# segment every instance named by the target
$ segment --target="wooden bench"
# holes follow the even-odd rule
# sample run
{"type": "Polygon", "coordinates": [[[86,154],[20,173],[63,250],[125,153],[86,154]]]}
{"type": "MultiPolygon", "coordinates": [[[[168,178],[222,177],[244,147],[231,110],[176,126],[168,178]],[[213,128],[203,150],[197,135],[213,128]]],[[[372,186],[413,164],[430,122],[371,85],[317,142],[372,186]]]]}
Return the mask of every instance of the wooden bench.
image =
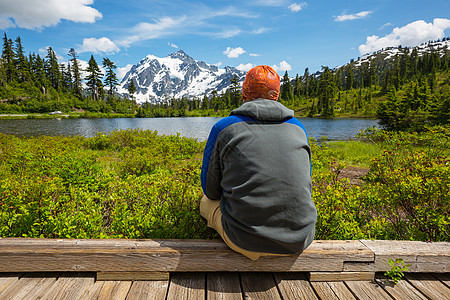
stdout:
{"type": "Polygon", "coordinates": [[[446,242],[429,243],[413,241],[402,241],[338,240],[316,241],[300,255],[281,257],[263,257],[255,262],[231,250],[220,240],[130,240],[120,239],[100,240],[64,239],[0,238],[0,272],[66,272],[71,271],[96,272],[98,277],[110,280],[116,278],[137,280],[141,278],[147,280],[154,278],[159,279],[168,277],[168,272],[309,272],[311,281],[349,280],[354,277],[358,280],[373,278],[375,273],[390,270],[389,259],[402,258],[405,264],[410,264],[410,272],[421,272],[441,273],[450,272],[450,243],[446,242]]]}

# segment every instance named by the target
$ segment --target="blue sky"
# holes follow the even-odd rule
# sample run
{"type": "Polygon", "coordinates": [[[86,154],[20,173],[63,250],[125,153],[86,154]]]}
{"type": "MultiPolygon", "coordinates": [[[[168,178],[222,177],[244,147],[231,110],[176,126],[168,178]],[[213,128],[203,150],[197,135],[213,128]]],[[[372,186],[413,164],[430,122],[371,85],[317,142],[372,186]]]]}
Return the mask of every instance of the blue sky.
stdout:
{"type": "Polygon", "coordinates": [[[281,76],[287,70],[290,76],[301,75],[307,66],[311,73],[320,70],[322,65],[332,67],[345,64],[367,52],[372,52],[387,46],[412,46],[428,41],[450,36],[450,0],[419,0],[345,0],[341,1],[331,0],[302,1],[296,0],[220,0],[202,1],[174,0],[170,1],[152,0],[0,0],[0,30],[13,40],[20,35],[27,53],[34,52],[45,56],[45,49],[50,45],[57,54],[61,63],[67,61],[69,49],[73,47],[78,51],[80,60],[88,61],[92,54],[100,65],[103,57],[109,57],[118,66],[117,75],[123,75],[128,68],[149,54],[162,57],[181,49],[194,58],[222,67],[231,66],[246,70],[253,66],[263,64],[274,66],[281,76]]]}

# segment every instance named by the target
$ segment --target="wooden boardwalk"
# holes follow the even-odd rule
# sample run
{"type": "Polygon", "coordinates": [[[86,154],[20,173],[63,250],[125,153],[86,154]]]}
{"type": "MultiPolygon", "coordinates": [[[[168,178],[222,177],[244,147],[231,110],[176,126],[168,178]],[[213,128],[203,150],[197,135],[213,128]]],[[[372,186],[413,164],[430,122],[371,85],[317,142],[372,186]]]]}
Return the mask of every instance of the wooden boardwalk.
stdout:
{"type": "Polygon", "coordinates": [[[255,262],[231,250],[220,240],[104,240],[30,239],[0,238],[0,273],[0,300],[7,299],[132,299],[303,299],[425,299],[450,300],[450,242],[431,243],[408,241],[378,241],[362,240],[340,241],[315,241],[300,255],[277,257],[262,257],[255,262]],[[394,285],[381,274],[390,269],[389,260],[400,258],[410,266],[405,279],[394,285]]]}
{"type": "Polygon", "coordinates": [[[0,273],[0,299],[22,299],[26,300],[41,299],[62,299],[66,300],[77,299],[128,299],[132,300],[147,299],[153,300],[162,299],[271,299],[430,299],[442,300],[450,299],[450,273],[439,274],[410,273],[395,286],[380,275],[375,280],[320,282],[309,282],[304,273],[259,273],[235,272],[221,273],[217,272],[179,273],[172,273],[169,280],[143,281],[97,281],[95,273],[64,273],[0,273]]]}

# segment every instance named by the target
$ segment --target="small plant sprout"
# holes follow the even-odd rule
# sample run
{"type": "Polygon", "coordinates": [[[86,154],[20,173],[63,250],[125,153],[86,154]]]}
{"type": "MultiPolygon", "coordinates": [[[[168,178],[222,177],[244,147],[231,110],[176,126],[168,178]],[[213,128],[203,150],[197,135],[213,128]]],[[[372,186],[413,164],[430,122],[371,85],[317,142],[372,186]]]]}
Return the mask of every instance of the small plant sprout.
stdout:
{"type": "Polygon", "coordinates": [[[409,271],[410,264],[406,265],[404,263],[403,259],[399,258],[398,257],[395,261],[391,259],[389,259],[389,264],[391,265],[391,269],[390,270],[385,272],[384,275],[393,280],[395,285],[396,284],[401,280],[404,275],[403,271],[409,271]]]}

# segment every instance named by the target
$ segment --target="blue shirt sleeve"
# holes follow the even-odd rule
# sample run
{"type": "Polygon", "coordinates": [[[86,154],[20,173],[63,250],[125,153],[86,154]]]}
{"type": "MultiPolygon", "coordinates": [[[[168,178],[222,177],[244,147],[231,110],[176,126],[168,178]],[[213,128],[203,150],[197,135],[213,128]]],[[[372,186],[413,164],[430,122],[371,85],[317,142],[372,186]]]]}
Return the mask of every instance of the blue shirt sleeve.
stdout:
{"type": "Polygon", "coordinates": [[[208,171],[211,163],[219,163],[219,161],[211,162],[211,157],[216,145],[217,140],[220,133],[227,127],[236,123],[249,121],[253,121],[253,119],[249,117],[245,116],[237,115],[232,115],[221,120],[214,125],[211,130],[205,147],[203,158],[201,173],[201,183],[204,194],[208,196],[206,192],[207,188],[208,171]]]}

